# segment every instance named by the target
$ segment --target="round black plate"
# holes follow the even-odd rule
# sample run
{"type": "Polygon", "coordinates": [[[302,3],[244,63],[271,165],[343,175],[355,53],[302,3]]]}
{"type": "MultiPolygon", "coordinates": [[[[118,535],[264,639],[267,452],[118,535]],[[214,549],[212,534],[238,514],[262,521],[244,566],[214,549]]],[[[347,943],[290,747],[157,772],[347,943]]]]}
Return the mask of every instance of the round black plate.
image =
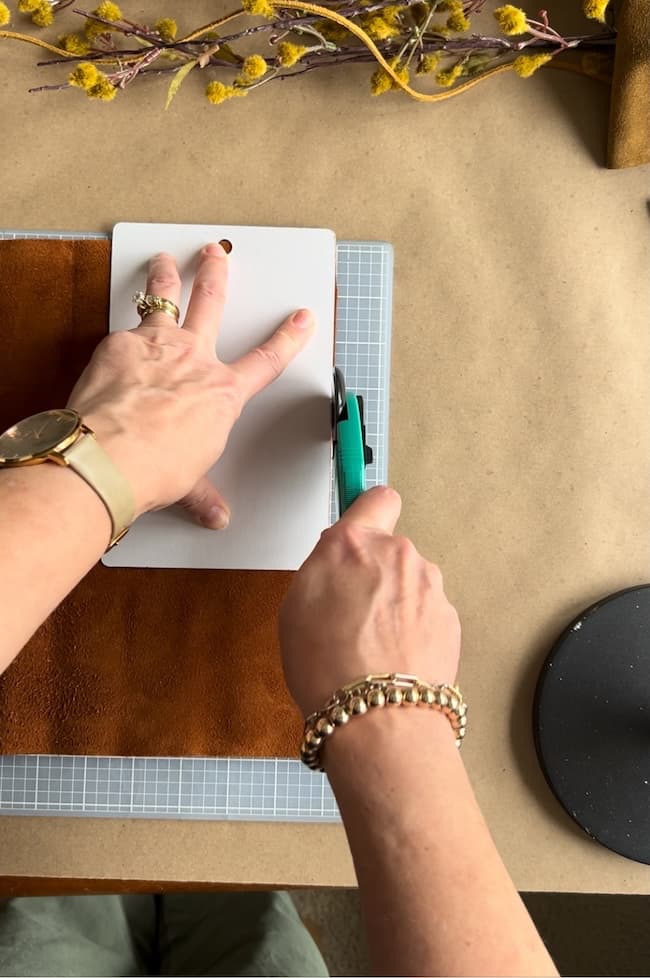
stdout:
{"type": "Polygon", "coordinates": [[[650,865],[650,584],[615,593],[596,603],[572,622],[556,643],[544,665],[537,686],[534,708],[534,733],[538,756],[547,781],[564,808],[592,839],[627,857],[650,865]]]}

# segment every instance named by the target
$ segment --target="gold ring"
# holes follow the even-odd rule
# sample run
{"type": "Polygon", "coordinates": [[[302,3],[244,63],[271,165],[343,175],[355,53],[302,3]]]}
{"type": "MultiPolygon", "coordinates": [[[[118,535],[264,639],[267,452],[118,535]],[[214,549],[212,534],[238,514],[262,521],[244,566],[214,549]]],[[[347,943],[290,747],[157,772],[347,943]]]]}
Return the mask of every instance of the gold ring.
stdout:
{"type": "Polygon", "coordinates": [[[155,295],[146,293],[142,291],[138,291],[131,299],[136,305],[136,309],[142,320],[154,312],[162,312],[172,317],[178,325],[180,315],[180,311],[177,305],[169,299],[155,295]]]}

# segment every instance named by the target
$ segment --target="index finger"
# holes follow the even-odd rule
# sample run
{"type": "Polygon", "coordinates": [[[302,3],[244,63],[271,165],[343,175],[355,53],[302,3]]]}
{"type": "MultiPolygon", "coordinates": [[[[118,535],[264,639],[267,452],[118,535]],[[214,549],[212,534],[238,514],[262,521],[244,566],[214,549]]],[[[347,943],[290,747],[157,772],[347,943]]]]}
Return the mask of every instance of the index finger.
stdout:
{"type": "Polygon", "coordinates": [[[226,299],[228,270],[227,254],[219,243],[212,243],[202,249],[182,329],[200,336],[205,339],[214,351],[226,299]]]}
{"type": "Polygon", "coordinates": [[[386,486],[377,486],[363,493],[358,497],[339,519],[338,524],[343,525],[353,524],[367,528],[391,534],[393,533],[401,512],[401,498],[396,491],[386,486]]]}

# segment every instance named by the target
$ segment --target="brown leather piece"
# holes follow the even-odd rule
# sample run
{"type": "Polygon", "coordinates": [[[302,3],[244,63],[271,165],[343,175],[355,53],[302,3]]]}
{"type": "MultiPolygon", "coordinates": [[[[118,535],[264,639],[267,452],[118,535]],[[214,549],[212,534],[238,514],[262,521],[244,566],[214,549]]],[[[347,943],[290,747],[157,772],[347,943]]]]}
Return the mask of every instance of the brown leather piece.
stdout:
{"type": "MultiPolygon", "coordinates": [[[[298,751],[302,722],[283,682],[277,638],[277,613],[292,574],[281,572],[110,569],[98,564],[44,624],[0,680],[0,752],[140,755],[293,756],[298,751]]],[[[24,416],[52,407],[64,406],[73,384],[107,329],[110,243],[102,240],[72,241],[0,241],[0,431],[24,416]]]]}
{"type": "Polygon", "coordinates": [[[618,32],[612,92],[608,153],[608,166],[612,168],[630,167],[650,162],[650,3],[646,0],[622,0],[617,15],[617,28],[618,32]]]}

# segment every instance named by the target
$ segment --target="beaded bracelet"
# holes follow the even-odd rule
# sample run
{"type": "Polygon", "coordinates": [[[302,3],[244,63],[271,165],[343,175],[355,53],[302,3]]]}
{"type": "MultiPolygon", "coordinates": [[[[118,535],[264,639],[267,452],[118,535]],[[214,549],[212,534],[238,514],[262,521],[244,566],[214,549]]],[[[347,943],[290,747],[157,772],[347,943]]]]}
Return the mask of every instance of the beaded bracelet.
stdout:
{"type": "Polygon", "coordinates": [[[313,713],[306,719],[300,753],[301,760],[312,770],[322,771],[321,750],[326,740],[337,727],[345,725],[351,717],[360,716],[373,709],[391,705],[419,705],[432,708],[447,715],[456,736],[456,746],[460,748],[467,729],[467,706],[458,687],[447,684],[429,684],[412,675],[397,673],[388,673],[363,677],[337,690],[321,710],[313,713]]]}

